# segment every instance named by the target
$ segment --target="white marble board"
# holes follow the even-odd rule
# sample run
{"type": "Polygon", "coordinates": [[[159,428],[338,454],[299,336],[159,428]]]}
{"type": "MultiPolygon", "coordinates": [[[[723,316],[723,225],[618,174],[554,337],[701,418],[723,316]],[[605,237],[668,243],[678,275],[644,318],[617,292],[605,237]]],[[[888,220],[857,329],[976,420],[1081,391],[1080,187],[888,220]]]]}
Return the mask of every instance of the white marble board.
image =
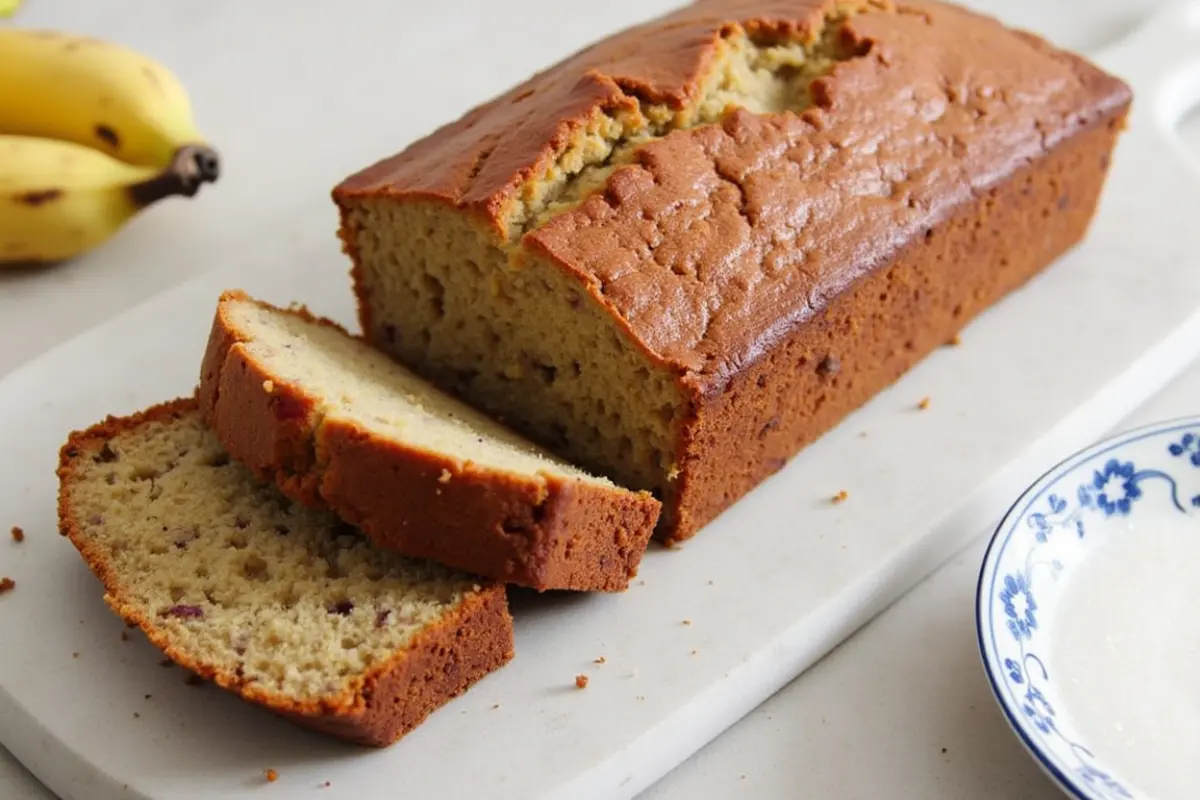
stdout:
{"type": "MultiPolygon", "coordinates": [[[[55,458],[66,431],[191,390],[217,292],[235,284],[277,302],[303,300],[322,313],[353,322],[344,268],[329,228],[310,209],[302,229],[285,224],[223,268],[147,302],[16,371],[1,383],[0,510],[30,533],[24,545],[0,544],[0,571],[17,579],[18,589],[0,599],[0,741],[64,800],[263,797],[265,767],[279,771],[275,794],[332,798],[461,797],[481,791],[496,798],[633,796],[745,714],[952,554],[1052,459],[1102,434],[1200,355],[1200,176],[1172,133],[1173,122],[1200,97],[1199,12],[1194,4],[1174,4],[1099,61],[1133,83],[1137,97],[1131,129],[1118,151],[1101,211],[1087,244],[969,327],[960,347],[941,350],[815,445],[680,550],[649,553],[639,583],[622,596],[514,597],[518,657],[391,749],[368,753],[294,728],[211,688],[191,688],[142,640],[120,641],[122,626],[100,602],[99,587],[69,545],[54,534],[55,458]],[[850,498],[836,507],[827,498],[843,488],[850,498]],[[591,676],[586,691],[573,687],[578,673],[591,676]],[[933,399],[926,412],[914,408],[925,395],[933,399]]],[[[397,145],[381,136],[371,153],[397,145]]],[[[346,166],[344,151],[322,167],[346,166]]]]}

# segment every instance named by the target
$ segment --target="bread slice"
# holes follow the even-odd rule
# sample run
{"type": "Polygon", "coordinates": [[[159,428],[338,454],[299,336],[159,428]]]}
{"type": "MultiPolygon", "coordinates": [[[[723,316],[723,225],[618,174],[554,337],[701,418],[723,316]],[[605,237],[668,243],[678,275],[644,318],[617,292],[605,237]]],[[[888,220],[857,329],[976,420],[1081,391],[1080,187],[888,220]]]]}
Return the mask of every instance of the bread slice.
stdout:
{"type": "Polygon", "coordinates": [[[59,526],[104,585],[107,605],[179,664],[242,697],[305,726],[363,745],[388,746],[420,723],[433,711],[512,658],[512,625],[503,585],[480,586],[476,579],[432,563],[410,560],[375,548],[355,530],[329,514],[301,508],[230,459],[203,421],[193,398],[156,406],[130,418],[112,418],[71,436],[60,452],[59,526]]]}
{"type": "Polygon", "coordinates": [[[657,520],[661,504],[646,492],[632,492],[549,455],[495,421],[447,395],[333,323],[313,317],[303,309],[283,310],[231,290],[220,297],[204,361],[198,394],[205,417],[229,452],[292,498],[312,507],[328,507],[366,532],[379,545],[410,556],[426,558],[479,575],[537,589],[623,591],[636,572],[657,520]]]}

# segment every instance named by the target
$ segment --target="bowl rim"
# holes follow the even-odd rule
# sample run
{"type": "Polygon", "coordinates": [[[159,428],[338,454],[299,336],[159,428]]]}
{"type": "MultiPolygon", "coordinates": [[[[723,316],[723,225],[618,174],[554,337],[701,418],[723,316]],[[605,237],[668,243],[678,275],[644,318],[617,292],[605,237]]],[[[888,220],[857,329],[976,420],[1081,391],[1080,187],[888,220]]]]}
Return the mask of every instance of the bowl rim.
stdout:
{"type": "Polygon", "coordinates": [[[1077,800],[1105,800],[1090,792],[1062,770],[1035,740],[1024,719],[1007,701],[1001,689],[997,671],[1000,666],[991,662],[985,642],[985,615],[991,600],[991,585],[985,594],[985,581],[989,573],[996,574],[996,561],[1016,528],[1016,520],[1023,517],[1029,501],[1042,493],[1062,475],[1098,456],[1156,435],[1190,427],[1200,427],[1200,414],[1193,413],[1159,420],[1124,429],[1120,429],[1065,456],[1034,478],[1009,506],[990,535],[980,566],[975,590],[975,623],[978,652],[991,694],[1002,712],[1008,725],[1017,736],[1024,749],[1061,790],[1077,800]]]}

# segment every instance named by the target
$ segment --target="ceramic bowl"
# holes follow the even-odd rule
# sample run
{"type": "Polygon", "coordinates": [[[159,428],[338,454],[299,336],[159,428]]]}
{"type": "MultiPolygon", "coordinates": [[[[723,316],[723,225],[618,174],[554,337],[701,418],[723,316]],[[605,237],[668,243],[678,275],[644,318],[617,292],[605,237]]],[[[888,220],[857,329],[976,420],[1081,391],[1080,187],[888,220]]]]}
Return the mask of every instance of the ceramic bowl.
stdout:
{"type": "Polygon", "coordinates": [[[1200,416],[1153,424],[1120,434],[1073,455],[1050,470],[1023,493],[998,526],[984,558],[976,597],[976,621],[983,664],[996,698],[1013,730],[1046,773],[1070,796],[1090,800],[1131,800],[1200,797],[1200,620],[1200,480],[1200,416]]]}

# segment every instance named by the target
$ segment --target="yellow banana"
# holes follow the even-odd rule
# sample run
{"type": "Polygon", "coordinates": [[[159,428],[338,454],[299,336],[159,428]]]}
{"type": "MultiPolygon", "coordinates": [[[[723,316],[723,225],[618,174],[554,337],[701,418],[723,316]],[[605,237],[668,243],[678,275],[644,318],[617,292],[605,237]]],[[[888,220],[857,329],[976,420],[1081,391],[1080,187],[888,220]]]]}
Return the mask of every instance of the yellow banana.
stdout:
{"type": "Polygon", "coordinates": [[[126,47],[101,40],[56,31],[1,28],[0,33],[0,133],[61,139],[96,148],[130,164],[164,169],[181,147],[206,145],[194,122],[189,97],[177,78],[161,64],[126,47]]]}
{"type": "Polygon", "coordinates": [[[0,135],[0,267],[56,262],[82,254],[112,237],[138,212],[157,201],[173,195],[193,196],[202,184],[214,179],[215,167],[203,149],[182,147],[165,170],[129,165],[97,151],[71,142],[33,137],[0,135]]]}

